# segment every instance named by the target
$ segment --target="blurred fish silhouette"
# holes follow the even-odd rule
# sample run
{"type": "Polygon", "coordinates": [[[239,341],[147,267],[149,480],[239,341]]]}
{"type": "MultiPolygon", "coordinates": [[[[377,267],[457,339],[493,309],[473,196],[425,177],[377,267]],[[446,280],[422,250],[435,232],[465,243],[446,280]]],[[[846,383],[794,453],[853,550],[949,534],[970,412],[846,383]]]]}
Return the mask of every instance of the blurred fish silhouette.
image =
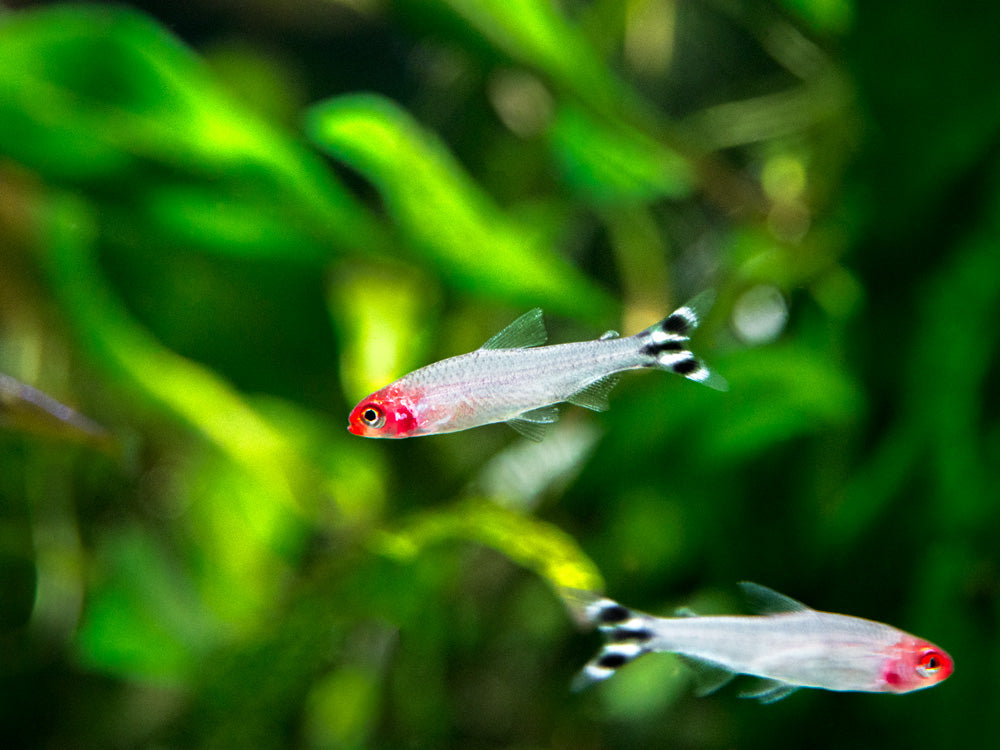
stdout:
{"type": "Polygon", "coordinates": [[[108,450],[112,442],[110,433],[102,426],[41,391],[0,372],[0,427],[14,431],[25,432],[45,437],[90,443],[108,450]]]}
{"type": "Polygon", "coordinates": [[[597,625],[608,642],[577,676],[572,686],[577,690],[612,676],[616,670],[649,652],[673,652],[692,668],[700,695],[709,694],[740,674],[759,677],[757,684],[740,695],[768,703],[780,700],[803,686],[838,691],[904,693],[937,685],[953,673],[953,662],[947,653],[931,643],[885,624],[855,617],[818,611],[758,584],[746,582],[739,584],[761,615],[751,616],[700,616],[682,609],[678,617],[663,618],[633,611],[613,601],[584,592],[568,592],[569,599],[588,621],[597,625]]]}
{"type": "Polygon", "coordinates": [[[688,348],[689,337],[711,306],[713,295],[706,291],[659,322],[635,335],[621,339],[616,331],[607,331],[599,340],[540,347],[548,339],[540,308],[530,311],[499,332],[476,351],[431,364],[409,374],[363,399],[350,413],[348,430],[357,435],[376,438],[399,438],[452,432],[503,421],[530,439],[540,440],[546,425],[557,421],[559,402],[567,402],[597,411],[608,409],[608,394],[622,371],[643,368],[660,368],[719,390],[727,390],[726,381],[693,355],[688,348]]]}

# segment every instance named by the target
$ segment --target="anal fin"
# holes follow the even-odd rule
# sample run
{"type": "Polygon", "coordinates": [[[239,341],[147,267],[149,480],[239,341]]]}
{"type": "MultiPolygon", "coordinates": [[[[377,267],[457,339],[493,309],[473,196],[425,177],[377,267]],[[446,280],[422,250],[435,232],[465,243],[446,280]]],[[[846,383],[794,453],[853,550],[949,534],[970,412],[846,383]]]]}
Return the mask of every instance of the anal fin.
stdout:
{"type": "Polygon", "coordinates": [[[614,373],[592,382],[566,399],[569,403],[596,411],[604,411],[609,408],[608,395],[620,379],[620,373],[614,373]]]}
{"type": "Polygon", "coordinates": [[[699,697],[703,697],[716,691],[731,681],[736,676],[732,671],[716,663],[677,653],[678,658],[692,671],[695,687],[695,694],[699,697]]]}
{"type": "Polygon", "coordinates": [[[774,679],[766,678],[758,678],[755,684],[751,687],[740,692],[740,697],[745,698],[754,698],[758,700],[763,704],[767,704],[776,702],[790,695],[794,692],[798,690],[800,686],[774,679]]]}
{"type": "Polygon", "coordinates": [[[509,426],[523,436],[538,443],[543,437],[549,424],[556,422],[559,416],[559,411],[557,405],[549,405],[524,412],[506,422],[509,426]]]}

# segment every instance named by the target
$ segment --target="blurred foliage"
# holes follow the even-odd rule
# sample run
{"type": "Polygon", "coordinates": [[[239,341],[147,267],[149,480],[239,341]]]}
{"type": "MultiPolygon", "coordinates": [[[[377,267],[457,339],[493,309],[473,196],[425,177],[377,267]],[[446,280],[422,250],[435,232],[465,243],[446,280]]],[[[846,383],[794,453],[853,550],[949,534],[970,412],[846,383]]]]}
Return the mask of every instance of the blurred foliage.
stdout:
{"type": "Polygon", "coordinates": [[[0,715],[5,745],[21,747],[427,747],[676,748],[922,746],[998,746],[993,683],[1000,596],[996,494],[1000,456],[997,319],[1000,314],[1000,93],[990,82],[1000,10],[920,2],[896,7],[845,0],[562,0],[337,0],[329,2],[70,5],[22,2],[0,13],[0,715]],[[769,708],[737,699],[735,689],[695,699],[685,669],[670,655],[646,658],[581,696],[567,687],[598,641],[577,631],[562,589],[602,589],[632,606],[665,613],[684,603],[706,613],[738,610],[732,583],[755,579],[817,607],[886,621],[939,643],[957,659],[957,674],[941,688],[900,698],[805,691],[769,708]],[[732,385],[725,395],[659,374],[625,376],[605,414],[569,408],[543,443],[529,444],[502,426],[409,441],[365,441],[344,431],[346,413],[362,395],[422,364],[475,348],[528,307],[545,307],[554,343],[638,330],[709,285],[720,295],[696,346],[732,385]]]}

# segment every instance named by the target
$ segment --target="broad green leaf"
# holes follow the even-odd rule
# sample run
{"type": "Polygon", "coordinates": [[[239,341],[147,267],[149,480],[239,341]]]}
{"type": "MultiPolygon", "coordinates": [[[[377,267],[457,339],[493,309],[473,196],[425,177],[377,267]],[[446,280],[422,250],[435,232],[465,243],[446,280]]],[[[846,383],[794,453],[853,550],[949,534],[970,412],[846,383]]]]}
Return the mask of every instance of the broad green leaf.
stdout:
{"type": "Polygon", "coordinates": [[[305,733],[307,740],[306,747],[321,748],[339,747],[343,748],[364,747],[367,735],[371,733],[377,717],[379,705],[379,682],[384,676],[370,667],[352,664],[344,666],[329,674],[312,687],[306,704],[305,733]]]}
{"type": "MultiPolygon", "coordinates": [[[[232,228],[235,213],[243,226],[258,234],[275,231],[272,225],[254,218],[264,205],[259,196],[270,194],[264,215],[279,213],[287,224],[323,243],[366,251],[385,242],[380,229],[367,212],[332,176],[314,156],[228,95],[192,53],[147,17],[120,6],[56,6],[6,15],[0,23],[0,141],[7,156],[53,180],[78,184],[128,183],[140,201],[144,184],[179,179],[225,185],[227,195],[214,198],[226,204],[223,225],[232,228]],[[242,198],[247,189],[259,197],[245,204],[242,198]]],[[[178,205],[168,222],[203,217],[206,202],[191,203],[197,192],[178,205]]],[[[295,250],[282,244],[283,253],[295,250]]]]}
{"type": "Polygon", "coordinates": [[[774,346],[764,350],[747,350],[726,358],[724,370],[727,378],[741,386],[725,395],[729,398],[725,412],[713,415],[719,420],[706,436],[703,448],[706,456],[729,462],[741,458],[747,458],[781,442],[816,432],[826,426],[843,424],[860,417],[865,411],[865,397],[858,384],[837,365],[817,353],[792,346],[774,346]],[[768,403],[768,409],[760,409],[760,403],[768,403]]]}
{"type": "Polygon", "coordinates": [[[268,485],[262,484],[256,475],[247,471],[245,466],[215,452],[196,448],[175,458],[167,502],[180,509],[174,527],[183,533],[185,544],[195,551],[189,573],[198,594],[200,607],[225,626],[228,632],[240,634],[258,628],[261,615],[269,610],[280,597],[293,563],[297,559],[307,534],[307,526],[268,485]]]}
{"type": "Polygon", "coordinates": [[[691,674],[674,654],[665,653],[653,658],[637,660],[633,668],[622,670],[601,694],[602,708],[609,717],[621,721],[633,721],[639,716],[662,715],[670,706],[683,698],[691,690],[691,674]]]}
{"type": "Polygon", "coordinates": [[[567,89],[591,106],[603,111],[613,111],[629,93],[623,83],[613,75],[585,36],[559,10],[559,4],[534,0],[438,0],[509,56],[542,72],[561,88],[567,89]]]}
{"type": "Polygon", "coordinates": [[[390,101],[373,95],[354,95],[331,100],[315,107],[309,116],[309,131],[313,141],[369,178],[381,193],[395,222],[417,252],[432,262],[441,274],[458,286],[521,305],[538,305],[561,313],[599,318],[610,310],[608,297],[546,244],[544,229],[514,218],[494,203],[460,166],[443,144],[390,101]]]}
{"type": "MultiPolygon", "coordinates": [[[[815,435],[829,428],[846,425],[862,417],[866,407],[865,393],[828,354],[801,346],[779,345],[734,352],[725,357],[713,357],[710,350],[699,349],[696,341],[694,348],[732,384],[729,392],[722,394],[662,373],[637,374],[622,382],[606,419],[610,432],[586,472],[591,481],[617,487],[621,474],[631,475],[658,461],[665,445],[684,452],[684,459],[711,471],[745,462],[794,439],[815,435]]],[[[651,473],[650,482],[666,481],[668,475],[651,473]]]]}
{"type": "Polygon", "coordinates": [[[549,132],[551,147],[567,182],[589,199],[601,203],[650,201],[662,198],[682,198],[690,195],[694,177],[686,160],[677,153],[621,121],[611,122],[602,121],[578,107],[567,104],[560,108],[549,132]]]}
{"type": "Polygon", "coordinates": [[[558,591],[564,588],[597,591],[603,590],[603,580],[597,568],[571,537],[547,522],[513,512],[493,503],[476,499],[461,502],[450,508],[425,512],[395,531],[382,531],[373,540],[374,548],[383,554],[403,560],[415,557],[427,546],[447,541],[470,541],[496,549],[514,562],[530,569],[545,579],[558,591]]]}
{"type": "Polygon", "coordinates": [[[812,28],[818,32],[828,34],[841,34],[849,30],[853,22],[856,13],[854,0],[782,0],[781,4],[796,16],[800,18],[812,28]]]}
{"type": "Polygon", "coordinates": [[[258,258],[277,257],[317,263],[328,262],[332,254],[329,238],[302,216],[302,206],[296,205],[293,197],[276,195],[269,185],[211,182],[193,184],[172,182],[151,185],[120,213],[119,227],[132,221],[136,235],[154,233],[157,244],[197,248],[219,254],[258,258]]]}
{"type": "Polygon", "coordinates": [[[169,557],[167,551],[150,535],[136,528],[119,531],[114,538],[107,539],[96,565],[98,578],[90,592],[76,644],[80,659],[88,666],[129,678],[181,684],[196,672],[199,660],[221,635],[200,606],[190,581],[169,557]]]}
{"type": "Polygon", "coordinates": [[[326,479],[301,456],[290,436],[267,420],[228,383],[213,372],[165,348],[124,311],[124,307],[104,281],[91,254],[94,230],[92,218],[78,201],[62,198],[53,200],[42,217],[44,235],[49,248],[45,261],[56,296],[92,355],[110,375],[126,382],[127,386],[207,440],[266,487],[271,500],[297,515],[303,513],[311,501],[329,490],[326,479]]]}
{"type": "Polygon", "coordinates": [[[985,219],[958,246],[949,263],[926,280],[920,313],[912,323],[913,338],[899,360],[900,416],[846,485],[834,513],[821,530],[824,541],[837,546],[849,545],[888,512],[917,475],[922,486],[931,486],[936,525],[944,532],[971,528],[991,517],[994,482],[986,467],[991,465],[983,446],[984,397],[996,390],[993,380],[998,354],[995,325],[1000,297],[1000,256],[995,247],[1000,226],[1000,186],[995,173],[992,205],[985,219]]]}

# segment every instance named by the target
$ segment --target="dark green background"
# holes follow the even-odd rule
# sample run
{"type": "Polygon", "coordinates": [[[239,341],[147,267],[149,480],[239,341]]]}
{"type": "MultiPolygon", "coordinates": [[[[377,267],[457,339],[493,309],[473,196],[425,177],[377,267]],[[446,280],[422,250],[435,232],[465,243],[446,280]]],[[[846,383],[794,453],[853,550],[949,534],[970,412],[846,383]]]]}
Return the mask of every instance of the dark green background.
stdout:
{"type": "Polygon", "coordinates": [[[73,407],[108,430],[106,435],[38,413],[16,387],[0,399],[0,744],[14,747],[747,748],[998,747],[998,641],[998,317],[1000,313],[1000,90],[995,81],[1000,10],[974,3],[720,0],[219,2],[76,5],[20,3],[0,16],[0,371],[73,407]],[[938,643],[956,658],[956,675],[936,689],[900,697],[803,691],[771,707],[738,699],[738,686],[700,700],[673,656],[650,656],[582,695],[567,686],[599,641],[576,627],[558,592],[563,585],[598,588],[632,606],[665,614],[684,604],[704,613],[738,612],[737,580],[756,580],[818,608],[885,621],[938,643]],[[473,349],[528,307],[544,307],[553,343],[592,338],[612,326],[632,334],[707,286],[719,297],[695,347],[732,385],[724,395],[658,372],[626,375],[602,415],[567,406],[557,430],[534,446],[502,426],[402,442],[360,440],[345,431],[347,411],[366,393],[419,365],[473,349]],[[740,335],[739,316],[761,298],[786,303],[789,320],[770,342],[740,335]]]}

